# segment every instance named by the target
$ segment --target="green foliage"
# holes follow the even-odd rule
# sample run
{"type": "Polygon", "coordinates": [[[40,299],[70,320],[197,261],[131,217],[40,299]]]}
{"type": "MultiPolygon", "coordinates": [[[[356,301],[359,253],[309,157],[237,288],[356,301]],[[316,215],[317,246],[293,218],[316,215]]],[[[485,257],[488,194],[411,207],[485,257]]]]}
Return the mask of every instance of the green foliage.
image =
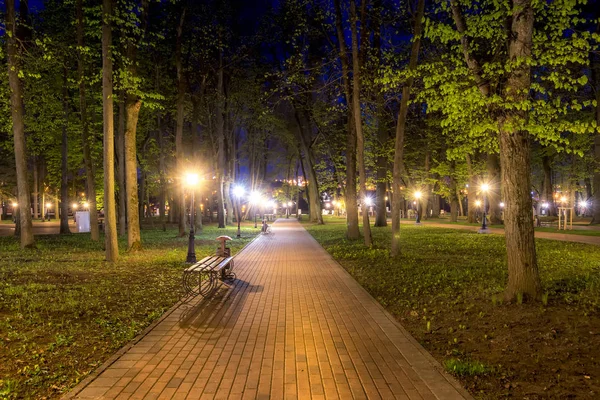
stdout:
{"type": "Polygon", "coordinates": [[[444,362],[444,366],[447,371],[452,374],[459,376],[473,376],[482,375],[490,372],[492,370],[484,364],[476,361],[462,360],[455,358],[450,358],[444,362]]]}

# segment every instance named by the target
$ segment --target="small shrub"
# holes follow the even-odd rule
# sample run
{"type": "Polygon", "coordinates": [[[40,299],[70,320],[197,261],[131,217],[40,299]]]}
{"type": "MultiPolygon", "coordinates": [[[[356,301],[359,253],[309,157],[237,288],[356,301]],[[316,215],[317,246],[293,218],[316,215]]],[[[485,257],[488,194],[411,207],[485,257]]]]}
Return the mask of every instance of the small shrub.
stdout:
{"type": "Polygon", "coordinates": [[[483,375],[491,371],[491,368],[487,367],[483,363],[475,361],[461,360],[456,358],[452,358],[444,361],[444,367],[448,372],[458,376],[472,376],[483,375]]]}

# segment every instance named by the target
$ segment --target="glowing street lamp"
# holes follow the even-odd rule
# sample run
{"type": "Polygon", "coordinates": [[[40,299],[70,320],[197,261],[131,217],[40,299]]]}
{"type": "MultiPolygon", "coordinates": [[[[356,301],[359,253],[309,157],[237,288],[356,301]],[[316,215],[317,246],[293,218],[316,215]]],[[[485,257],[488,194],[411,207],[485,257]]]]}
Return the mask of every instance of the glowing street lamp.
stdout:
{"type": "Polygon", "coordinates": [[[488,192],[490,188],[488,183],[483,183],[480,188],[483,195],[482,219],[482,225],[478,233],[489,233],[489,231],[487,227],[486,214],[486,206],[487,192],[488,192]]]}
{"type": "Polygon", "coordinates": [[[72,209],[75,210],[78,208],[78,204],[77,203],[73,203],[72,205],[72,209]]]}
{"type": "MultiPolygon", "coordinates": [[[[250,200],[251,204],[255,206],[258,205],[261,200],[261,195],[259,192],[255,191],[253,191],[250,195],[250,200]]],[[[254,228],[257,228],[256,209],[254,212],[254,228]]]]}
{"type": "Polygon", "coordinates": [[[198,175],[193,173],[188,173],[185,177],[184,181],[186,185],[190,188],[191,194],[190,217],[190,230],[188,244],[188,252],[186,260],[186,263],[196,263],[195,246],[195,230],[194,211],[195,213],[194,204],[194,198],[195,192],[194,190],[199,181],[198,175]]]}
{"type": "Polygon", "coordinates": [[[240,224],[241,220],[241,216],[240,207],[241,199],[245,193],[245,189],[241,186],[240,185],[236,185],[233,190],[233,194],[237,199],[237,221],[238,225],[237,229],[237,233],[236,237],[239,238],[241,237],[240,224]]]}
{"type": "Polygon", "coordinates": [[[420,191],[418,191],[414,193],[414,197],[416,200],[416,224],[421,224],[419,209],[419,205],[422,194],[420,191]]]}
{"type": "Polygon", "coordinates": [[[52,204],[48,202],[47,204],[46,202],[46,217],[49,222],[50,219],[49,212],[51,205],[52,204]]]}

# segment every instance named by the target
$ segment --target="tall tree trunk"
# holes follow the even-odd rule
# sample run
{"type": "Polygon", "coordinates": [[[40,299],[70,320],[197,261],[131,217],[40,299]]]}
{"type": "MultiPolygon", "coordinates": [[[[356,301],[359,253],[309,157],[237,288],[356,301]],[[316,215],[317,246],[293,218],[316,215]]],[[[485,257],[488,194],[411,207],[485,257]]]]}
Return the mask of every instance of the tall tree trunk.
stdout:
{"type": "MultiPolygon", "coordinates": [[[[502,193],[505,201],[505,239],[507,250],[508,272],[508,286],[505,293],[507,299],[513,299],[520,293],[527,297],[536,298],[540,296],[541,286],[537,264],[533,231],[533,220],[530,179],[531,180],[529,144],[528,133],[515,128],[519,121],[527,120],[528,114],[524,111],[518,112],[514,111],[496,116],[499,130],[502,193]]],[[[514,0],[512,4],[512,14],[510,19],[508,62],[513,63],[517,60],[528,60],[531,56],[534,15],[531,0],[514,0]]],[[[479,89],[484,96],[489,96],[491,92],[489,84],[481,74],[481,67],[479,62],[471,52],[466,23],[457,0],[451,0],[451,7],[454,20],[460,36],[465,61],[479,89]]],[[[523,101],[529,93],[531,68],[528,63],[522,62],[508,74],[503,96],[514,101],[523,101]]]]}
{"type": "MultiPolygon", "coordinates": [[[[68,166],[67,162],[68,150],[68,138],[67,134],[68,122],[68,113],[69,109],[68,100],[68,89],[67,70],[64,66],[63,73],[63,110],[64,120],[62,129],[61,152],[61,177],[60,198],[61,202],[60,225],[60,234],[70,234],[68,215],[68,209],[69,205],[68,198],[68,166]]],[[[58,219],[58,207],[56,207],[56,213],[58,219]]]]}
{"type": "Polygon", "coordinates": [[[85,73],[85,53],[83,49],[85,45],[84,38],[84,19],[82,0],[77,0],[77,40],[79,49],[78,56],[79,99],[80,101],[80,115],[82,134],[82,141],[83,159],[86,172],[86,190],[90,213],[90,224],[91,238],[94,242],[99,240],[99,229],[96,198],[95,175],[90,148],[90,139],[86,96],[85,73]]]}
{"type": "Polygon", "coordinates": [[[544,174],[543,186],[542,195],[542,200],[546,203],[548,207],[547,209],[548,215],[557,216],[556,207],[553,195],[553,187],[552,170],[551,161],[549,156],[542,156],[542,166],[544,174]]]}
{"type": "Polygon", "coordinates": [[[13,126],[14,146],[17,182],[20,235],[20,242],[22,248],[34,246],[34,238],[32,228],[32,223],[30,193],[28,181],[26,139],[25,141],[24,120],[24,115],[22,83],[19,77],[21,70],[21,60],[20,39],[17,35],[15,0],[6,0],[6,6],[7,10],[6,21],[7,38],[8,72],[10,95],[11,113],[13,126]]]}
{"type": "MultiPolygon", "coordinates": [[[[217,74],[217,98],[215,110],[215,127],[217,139],[217,216],[219,228],[225,228],[225,209],[224,188],[225,182],[226,160],[225,134],[224,129],[223,106],[223,80],[224,76],[223,65],[223,56],[221,51],[219,57],[219,68],[217,74]]],[[[230,206],[227,211],[229,215],[233,214],[230,206]]]]}
{"type": "Polygon", "coordinates": [[[104,201],[105,235],[105,247],[106,261],[113,262],[117,260],[119,252],[117,238],[115,198],[114,175],[114,119],[113,100],[112,61],[111,47],[112,43],[112,28],[111,30],[113,7],[113,0],[103,0],[102,48],[103,68],[103,115],[104,137],[104,201]]]}
{"type": "MultiPolygon", "coordinates": [[[[184,167],[183,132],[184,118],[185,84],[185,79],[183,71],[182,50],[182,40],[183,28],[186,12],[186,7],[182,12],[177,30],[176,52],[177,88],[177,94],[176,133],[175,137],[176,151],[176,158],[177,162],[176,172],[180,177],[183,173],[184,167]]],[[[179,211],[178,218],[179,237],[185,236],[186,219],[185,194],[183,182],[180,178],[177,192],[176,190],[179,211]]]]}
{"type": "MultiPolygon", "coordinates": [[[[412,76],[407,79],[402,91],[402,95],[396,128],[393,174],[392,221],[392,228],[391,255],[396,256],[400,254],[400,216],[403,205],[403,200],[401,194],[402,178],[405,172],[403,154],[404,156],[404,146],[406,122],[410,97],[410,93],[415,79],[412,76]]],[[[418,0],[417,9],[414,20],[414,30],[408,69],[411,72],[415,71],[417,66],[422,28],[422,21],[424,13],[424,8],[425,0],[418,0]]]]}
{"type": "Polygon", "coordinates": [[[117,133],[115,138],[116,142],[117,177],[118,191],[118,225],[119,235],[124,236],[127,230],[127,200],[126,177],[125,133],[126,117],[126,103],[124,90],[119,93],[119,102],[118,100],[119,109],[117,133]]]}
{"type": "Polygon", "coordinates": [[[475,204],[477,196],[477,177],[474,172],[471,156],[467,153],[466,157],[468,176],[468,181],[467,204],[467,219],[469,223],[475,223],[476,219],[477,209],[475,204]]]}
{"type": "Polygon", "coordinates": [[[137,174],[136,139],[137,125],[141,102],[135,95],[127,94],[126,114],[127,112],[124,149],[125,151],[125,176],[127,203],[127,223],[128,251],[136,251],[141,249],[140,220],[139,210],[138,183],[137,174]]]}
{"type": "Polygon", "coordinates": [[[450,213],[450,222],[458,222],[459,202],[458,193],[456,180],[455,175],[455,163],[453,160],[450,164],[449,189],[450,193],[449,198],[451,210],[450,213]]]}
{"type": "MultiPolygon", "coordinates": [[[[321,209],[320,195],[315,167],[315,160],[313,151],[311,147],[310,138],[311,134],[310,121],[309,117],[296,108],[294,108],[295,117],[298,127],[298,137],[304,157],[304,166],[307,173],[308,185],[307,184],[309,207],[309,213],[310,221],[319,224],[324,224],[321,209]]],[[[290,179],[289,174],[291,170],[291,159],[288,169],[288,180],[290,179]]],[[[287,198],[291,198],[289,192],[287,198]]]]}
{"type": "MultiPolygon", "coordinates": [[[[592,224],[600,224],[600,132],[595,135],[594,142],[594,152],[595,170],[593,178],[593,199],[592,201],[593,213],[592,224]]],[[[596,54],[592,54],[591,71],[592,69],[592,80],[595,87],[596,103],[595,115],[597,126],[600,126],[600,55],[596,54]]],[[[595,32],[600,33],[600,18],[595,32]]],[[[597,15],[600,14],[597,6],[596,11],[597,15]]]]}
{"type": "MultiPolygon", "coordinates": [[[[369,219],[369,212],[367,204],[366,177],[365,157],[364,153],[365,149],[365,141],[362,123],[362,116],[360,104],[360,89],[361,85],[360,78],[360,60],[359,58],[356,7],[355,0],[351,0],[350,6],[351,10],[352,51],[353,67],[353,86],[352,105],[357,142],[357,157],[359,173],[359,193],[362,206],[363,226],[363,233],[365,245],[370,247],[372,243],[371,229],[369,219]]],[[[361,26],[361,31],[365,30],[366,26],[361,26]]],[[[363,42],[361,46],[367,46],[363,42]]]]}
{"type": "Polygon", "coordinates": [[[346,149],[346,197],[345,201],[346,205],[347,235],[347,239],[357,239],[361,236],[358,223],[358,210],[356,192],[356,133],[354,128],[351,103],[352,101],[352,96],[350,87],[348,53],[344,35],[342,14],[340,0],[334,0],[336,16],[336,32],[339,44],[340,59],[342,66],[342,74],[344,90],[348,112],[348,127],[346,149]]]}
{"type": "MultiPolygon", "coordinates": [[[[528,133],[514,128],[519,125],[515,120],[527,120],[526,112],[514,112],[516,114],[508,113],[499,117],[498,122],[500,134],[500,154],[503,198],[506,199],[505,214],[505,238],[507,250],[508,272],[508,286],[506,290],[506,299],[514,299],[520,293],[527,297],[536,299],[540,296],[541,286],[537,263],[534,234],[531,193],[530,144],[528,133]]],[[[509,49],[509,57],[512,64],[518,59],[529,59],[531,55],[534,13],[530,0],[515,0],[513,4],[512,33],[509,49]]],[[[524,62],[509,75],[503,96],[521,101],[527,98],[530,85],[530,66],[524,62]]]]}
{"type": "Polygon", "coordinates": [[[39,186],[38,165],[38,157],[33,155],[33,219],[39,219],[39,186]]]}
{"type": "Polygon", "coordinates": [[[501,200],[499,195],[500,191],[499,185],[500,179],[500,168],[498,155],[494,154],[488,154],[487,159],[487,165],[489,190],[486,194],[487,198],[489,222],[492,224],[502,224],[502,211],[500,205],[501,200]]]}

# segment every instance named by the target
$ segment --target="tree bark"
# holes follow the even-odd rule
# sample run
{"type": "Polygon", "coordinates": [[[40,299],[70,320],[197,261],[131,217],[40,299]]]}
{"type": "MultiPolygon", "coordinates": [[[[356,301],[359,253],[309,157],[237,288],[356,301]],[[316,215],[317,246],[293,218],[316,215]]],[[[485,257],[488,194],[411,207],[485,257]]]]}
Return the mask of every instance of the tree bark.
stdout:
{"type": "Polygon", "coordinates": [[[115,138],[116,144],[117,175],[118,195],[119,204],[118,205],[118,227],[119,235],[124,236],[127,230],[127,200],[126,177],[125,133],[126,117],[126,103],[124,91],[121,91],[118,102],[119,108],[117,133],[115,138]]]}
{"type": "Polygon", "coordinates": [[[453,160],[450,164],[449,189],[450,194],[449,199],[451,209],[450,214],[450,222],[458,222],[459,202],[456,179],[455,176],[455,163],[453,160]]]}
{"type": "MultiPolygon", "coordinates": [[[[541,284],[538,270],[535,245],[531,193],[530,145],[528,133],[517,128],[518,124],[517,120],[524,121],[528,116],[523,112],[515,112],[515,114],[508,113],[500,117],[498,121],[500,130],[500,156],[502,168],[501,174],[502,193],[506,200],[505,211],[505,238],[507,250],[508,272],[508,286],[505,294],[507,299],[514,299],[519,293],[529,298],[537,299],[541,292],[541,284]]],[[[509,50],[509,56],[512,63],[517,59],[528,59],[531,55],[534,13],[530,0],[514,0],[513,5],[512,32],[509,50]]],[[[509,75],[503,96],[520,101],[528,97],[530,83],[530,66],[524,63],[509,75]]]]}
{"type": "MultiPolygon", "coordinates": [[[[353,86],[352,105],[356,136],[357,152],[356,150],[359,173],[359,191],[360,201],[362,205],[363,234],[365,245],[369,247],[372,246],[372,237],[369,219],[369,212],[367,204],[366,179],[365,154],[364,156],[365,146],[365,140],[362,123],[360,100],[360,89],[361,85],[360,78],[360,60],[359,58],[356,7],[355,0],[351,0],[350,6],[351,10],[352,53],[353,65],[353,86]]],[[[365,26],[361,26],[361,31],[366,30],[365,26]]],[[[361,46],[366,46],[363,42],[361,46]]]]}
{"type": "Polygon", "coordinates": [[[476,219],[477,209],[475,204],[477,196],[477,177],[475,174],[472,162],[471,156],[467,153],[466,158],[468,177],[468,185],[469,185],[467,193],[467,221],[470,223],[475,223],[476,219]]]}
{"type": "Polygon", "coordinates": [[[488,215],[490,224],[502,224],[502,211],[500,205],[501,200],[499,195],[500,191],[499,185],[500,179],[500,168],[498,155],[494,154],[488,154],[487,159],[487,168],[489,189],[487,193],[488,215]]]}
{"type": "MultiPolygon", "coordinates": [[[[402,95],[396,128],[395,143],[395,149],[393,171],[393,182],[392,189],[393,193],[392,210],[392,237],[390,255],[395,256],[400,255],[400,217],[403,206],[403,200],[401,194],[402,178],[405,172],[404,163],[404,146],[406,122],[411,89],[415,80],[411,75],[407,80],[402,91],[402,95]]],[[[415,71],[417,66],[422,30],[422,21],[424,13],[425,0],[419,0],[417,6],[417,10],[414,21],[414,31],[408,68],[409,72],[415,71]]]]}
{"type": "Polygon", "coordinates": [[[90,224],[91,238],[94,242],[99,240],[99,229],[97,209],[95,181],[95,173],[91,156],[89,126],[87,112],[86,90],[85,79],[85,53],[83,49],[85,45],[84,36],[84,17],[82,0],[77,0],[77,40],[79,49],[78,56],[78,71],[79,87],[80,115],[82,134],[81,138],[82,142],[83,158],[86,174],[86,190],[90,213],[90,224]]]}
{"type": "Polygon", "coordinates": [[[33,156],[33,218],[38,220],[39,216],[39,190],[38,161],[38,156],[33,156]]]}
{"type": "MultiPolygon", "coordinates": [[[[499,132],[502,192],[505,203],[505,243],[506,241],[509,281],[505,296],[509,300],[513,299],[520,293],[526,297],[539,298],[541,287],[534,244],[532,202],[530,192],[530,148],[528,134],[518,128],[518,122],[527,119],[527,113],[514,111],[496,115],[499,132]]],[[[513,63],[516,59],[527,60],[531,55],[534,15],[531,0],[514,0],[512,4],[512,13],[510,20],[508,55],[509,61],[513,63]]],[[[465,20],[457,0],[451,0],[451,7],[454,20],[461,39],[461,44],[466,63],[481,93],[485,96],[489,96],[491,92],[488,82],[484,79],[479,61],[472,54],[465,20]]],[[[529,95],[531,66],[524,62],[509,73],[502,95],[512,101],[521,101],[529,95]]]]}
{"type": "MultiPolygon", "coordinates": [[[[593,212],[592,224],[600,224],[600,133],[596,133],[594,140],[594,149],[595,171],[593,177],[593,198],[592,202],[593,212]]],[[[600,126],[600,55],[596,54],[592,54],[591,71],[592,69],[592,80],[595,87],[596,103],[595,115],[597,126],[600,126]]],[[[600,19],[599,21],[596,30],[600,34],[600,19]]],[[[597,15],[600,14],[597,7],[597,15]]]]}
{"type": "Polygon", "coordinates": [[[346,195],[345,203],[346,207],[347,231],[347,238],[354,240],[360,238],[360,232],[358,222],[358,209],[356,193],[356,133],[354,128],[352,112],[352,98],[349,77],[349,67],[347,45],[346,47],[342,22],[342,14],[340,0],[334,0],[336,16],[336,32],[339,44],[339,49],[340,59],[342,66],[342,75],[346,104],[348,108],[348,127],[346,149],[346,187],[345,191],[346,195]]]}
{"type": "Polygon", "coordinates": [[[137,167],[137,160],[136,137],[138,117],[141,106],[141,102],[135,95],[127,94],[126,113],[127,114],[124,146],[125,154],[125,178],[127,202],[127,225],[128,251],[136,251],[142,248],[141,240],[138,190],[137,167]]]}
{"type": "Polygon", "coordinates": [[[103,0],[102,48],[103,74],[103,116],[104,138],[104,196],[105,240],[105,249],[106,261],[113,262],[117,260],[119,252],[118,248],[116,222],[115,194],[114,179],[114,118],[113,99],[112,60],[111,50],[112,38],[112,31],[111,26],[114,0],[103,0]]]}
{"type": "MultiPolygon", "coordinates": [[[[59,234],[70,234],[68,215],[68,209],[69,205],[68,198],[68,166],[67,162],[68,150],[68,134],[67,136],[69,104],[68,103],[68,76],[66,66],[63,69],[63,96],[62,100],[63,104],[63,112],[64,118],[62,130],[61,151],[61,173],[60,202],[61,211],[60,216],[60,225],[59,234]]],[[[56,213],[58,219],[58,207],[56,207],[56,213]]]]}
{"type": "MultiPolygon", "coordinates": [[[[183,71],[182,52],[182,39],[183,29],[186,13],[186,7],[182,12],[177,30],[176,51],[177,89],[176,136],[175,134],[176,160],[176,175],[183,176],[184,164],[183,135],[184,115],[185,87],[185,79],[183,71]]],[[[185,229],[186,225],[186,221],[185,192],[182,180],[179,178],[179,187],[177,191],[177,199],[179,208],[178,221],[179,236],[182,237],[186,235],[185,229]]]]}
{"type": "Polygon", "coordinates": [[[17,32],[15,2],[14,0],[6,0],[6,6],[7,10],[6,21],[7,38],[8,72],[10,94],[11,114],[13,126],[14,146],[18,196],[18,202],[20,233],[20,243],[22,248],[30,247],[34,247],[34,238],[32,228],[32,223],[30,193],[28,181],[26,140],[25,139],[24,115],[22,82],[19,77],[19,73],[21,69],[21,51],[17,32]]]}
{"type": "MultiPolygon", "coordinates": [[[[226,162],[226,154],[224,125],[223,110],[223,87],[224,83],[223,58],[222,52],[219,55],[219,68],[217,74],[217,98],[215,110],[215,128],[217,139],[217,216],[219,228],[225,228],[225,206],[224,193],[226,162]]],[[[230,208],[227,211],[229,215],[233,214],[230,208]]]]}

